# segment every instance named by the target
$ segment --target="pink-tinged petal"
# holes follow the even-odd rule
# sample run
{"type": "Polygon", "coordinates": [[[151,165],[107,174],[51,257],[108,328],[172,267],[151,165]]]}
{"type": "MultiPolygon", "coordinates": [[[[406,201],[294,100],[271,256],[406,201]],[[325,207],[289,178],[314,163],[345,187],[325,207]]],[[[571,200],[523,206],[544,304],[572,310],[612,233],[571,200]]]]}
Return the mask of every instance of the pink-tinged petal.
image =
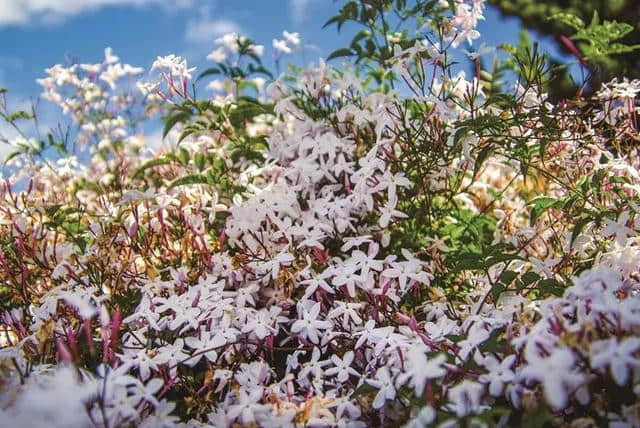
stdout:
{"type": "Polygon", "coordinates": [[[317,304],[314,304],[309,313],[309,318],[314,319],[316,319],[318,316],[320,312],[320,303],[315,303],[317,304]]]}
{"type": "Polygon", "coordinates": [[[304,327],[304,321],[300,320],[296,320],[291,327],[291,331],[295,333],[299,333],[304,327]]]}
{"type": "Polygon", "coordinates": [[[614,381],[620,386],[626,385],[628,379],[629,371],[625,361],[618,361],[616,360],[611,362],[611,371],[614,381]]]}
{"type": "Polygon", "coordinates": [[[308,337],[312,343],[317,344],[319,343],[319,338],[315,329],[309,329],[307,332],[308,337]]]}
{"type": "Polygon", "coordinates": [[[139,367],[140,376],[143,381],[147,381],[145,380],[148,379],[150,375],[150,368],[148,364],[141,364],[139,367]]]}
{"type": "Polygon", "coordinates": [[[346,365],[350,365],[352,362],[354,358],[354,354],[353,351],[349,351],[344,355],[343,360],[345,364],[346,365]]]}
{"type": "Polygon", "coordinates": [[[565,408],[567,404],[568,394],[565,387],[560,379],[552,378],[548,378],[543,385],[544,393],[545,398],[550,405],[555,409],[559,410],[565,408]]]}
{"type": "Polygon", "coordinates": [[[373,408],[378,409],[382,407],[386,401],[385,398],[384,390],[379,390],[372,404],[373,408]]]}
{"type": "Polygon", "coordinates": [[[496,397],[500,395],[501,395],[503,387],[502,382],[497,378],[493,378],[491,382],[489,387],[489,391],[492,396],[496,397]]]}

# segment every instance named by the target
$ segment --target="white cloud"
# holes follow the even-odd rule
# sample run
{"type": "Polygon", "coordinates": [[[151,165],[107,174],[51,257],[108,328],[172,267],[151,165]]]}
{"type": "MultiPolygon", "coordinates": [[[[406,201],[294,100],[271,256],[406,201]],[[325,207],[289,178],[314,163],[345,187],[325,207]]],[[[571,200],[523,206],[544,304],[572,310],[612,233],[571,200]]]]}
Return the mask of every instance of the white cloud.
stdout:
{"type": "Polygon", "coordinates": [[[87,12],[110,6],[141,6],[153,4],[162,5],[168,8],[182,8],[190,6],[193,0],[0,0],[0,26],[7,25],[26,25],[38,20],[45,23],[62,22],[71,17],[87,12]]]}
{"type": "Polygon", "coordinates": [[[232,20],[221,18],[213,20],[210,16],[210,10],[207,6],[200,9],[198,18],[194,20],[190,20],[187,25],[184,37],[186,42],[197,43],[207,43],[212,44],[215,39],[225,34],[233,32],[242,33],[240,26],[232,20]]]}
{"type": "Polygon", "coordinates": [[[200,43],[213,43],[214,40],[224,34],[234,32],[240,33],[242,32],[239,26],[235,22],[225,19],[207,20],[209,19],[201,19],[199,20],[189,22],[185,34],[185,40],[189,42],[200,43]]]}

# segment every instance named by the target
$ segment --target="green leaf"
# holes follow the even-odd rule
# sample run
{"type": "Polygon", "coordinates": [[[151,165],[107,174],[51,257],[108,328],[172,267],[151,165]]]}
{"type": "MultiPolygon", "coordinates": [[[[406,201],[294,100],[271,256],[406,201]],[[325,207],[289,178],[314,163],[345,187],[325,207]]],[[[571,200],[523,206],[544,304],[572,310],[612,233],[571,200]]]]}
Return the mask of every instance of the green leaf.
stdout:
{"type": "Polygon", "coordinates": [[[205,165],[205,157],[203,153],[196,153],[194,160],[195,163],[197,168],[201,171],[204,169],[205,165]]]}
{"type": "Polygon", "coordinates": [[[365,382],[360,387],[355,390],[352,396],[355,397],[372,394],[372,393],[377,391],[377,389],[369,384],[365,382]]]}
{"type": "Polygon", "coordinates": [[[64,144],[59,142],[54,141],[53,136],[50,132],[47,135],[48,142],[50,146],[54,148],[60,153],[65,155],[68,154],[67,150],[64,144]]]}
{"type": "Polygon", "coordinates": [[[351,41],[351,42],[350,46],[353,47],[361,40],[366,37],[371,37],[372,34],[370,30],[365,29],[358,32],[351,41]]]}
{"type": "Polygon", "coordinates": [[[20,149],[16,149],[8,154],[3,161],[5,165],[8,164],[11,160],[24,153],[24,150],[20,149]]]}
{"type": "Polygon", "coordinates": [[[553,418],[553,414],[550,410],[545,407],[539,407],[532,410],[526,411],[521,420],[522,426],[524,428],[538,428],[546,426],[552,422],[553,418]]]}
{"type": "Polygon", "coordinates": [[[182,132],[177,141],[177,144],[179,144],[186,138],[190,135],[196,132],[192,127],[189,127],[182,132]]]}
{"type": "Polygon", "coordinates": [[[262,66],[256,66],[253,64],[249,64],[248,68],[249,72],[254,73],[263,74],[270,78],[271,79],[273,79],[273,75],[269,70],[262,66]]]}
{"type": "Polygon", "coordinates": [[[334,51],[327,57],[327,61],[340,57],[346,57],[355,55],[355,53],[351,50],[353,49],[345,48],[341,48],[343,49],[338,49],[334,51]]]}
{"type": "Polygon", "coordinates": [[[189,164],[190,156],[189,152],[185,149],[184,148],[180,148],[177,158],[182,166],[186,167],[189,164]]]}
{"type": "Polygon", "coordinates": [[[540,279],[540,275],[532,271],[529,271],[522,275],[518,289],[521,290],[528,287],[532,284],[540,279]]]}
{"type": "Polygon", "coordinates": [[[476,177],[481,168],[482,164],[488,157],[491,153],[493,148],[491,148],[493,147],[489,145],[484,147],[480,150],[480,151],[477,156],[474,164],[473,177],[476,177]]]}
{"type": "Polygon", "coordinates": [[[570,248],[572,248],[575,240],[580,234],[586,225],[591,222],[591,218],[581,218],[576,221],[574,226],[572,232],[570,240],[570,248]]]}
{"type": "Polygon", "coordinates": [[[490,292],[494,303],[497,302],[497,301],[499,297],[506,289],[505,285],[502,283],[498,282],[492,285],[490,292]]]}
{"type": "Polygon", "coordinates": [[[338,23],[340,22],[342,18],[341,15],[335,15],[325,22],[322,27],[323,29],[330,25],[334,23],[338,23]]]}
{"type": "Polygon", "coordinates": [[[564,293],[565,287],[560,283],[554,279],[546,279],[542,280],[537,283],[537,288],[544,294],[551,294],[556,296],[560,296],[564,293]]]}
{"type": "MultiPolygon", "coordinates": [[[[621,39],[631,32],[635,28],[626,22],[606,21],[601,23],[596,9],[589,27],[579,26],[571,25],[578,32],[569,39],[587,42],[580,45],[585,59],[596,61],[603,61],[609,56],[617,54],[628,53],[640,48],[640,45],[628,45],[621,43],[613,43],[617,40],[621,39]]],[[[567,22],[572,22],[577,25],[577,21],[573,21],[566,17],[562,19],[569,19],[567,22]]]]}
{"type": "Polygon", "coordinates": [[[134,178],[138,178],[142,176],[142,173],[148,169],[158,166],[170,164],[174,160],[168,157],[164,156],[158,158],[152,159],[148,161],[138,168],[135,172],[133,176],[134,178]]]}
{"type": "Polygon", "coordinates": [[[610,55],[618,54],[627,53],[640,49],[640,44],[632,45],[626,45],[619,43],[612,43],[608,45],[607,53],[610,55]]]}
{"type": "Polygon", "coordinates": [[[530,224],[533,225],[540,216],[547,210],[557,205],[560,201],[554,198],[544,196],[536,198],[531,202],[530,215],[530,224]]]}
{"type": "Polygon", "coordinates": [[[585,27],[584,21],[580,18],[572,14],[560,12],[552,15],[548,20],[553,20],[561,22],[575,29],[575,30],[579,30],[585,27]]]}
{"type": "Polygon", "coordinates": [[[508,286],[517,278],[518,274],[517,272],[510,270],[505,270],[501,275],[499,279],[499,283],[500,282],[506,286],[508,286]]]}
{"type": "Polygon", "coordinates": [[[163,140],[170,131],[177,123],[186,121],[190,118],[190,114],[182,110],[175,111],[166,118],[165,123],[163,130],[162,136],[163,140]]]}
{"type": "Polygon", "coordinates": [[[7,116],[6,119],[7,122],[13,122],[17,120],[23,119],[26,120],[33,119],[33,115],[30,114],[25,111],[21,110],[19,110],[7,116]]]}
{"type": "Polygon", "coordinates": [[[212,67],[205,70],[201,73],[198,76],[196,80],[199,80],[203,78],[204,77],[211,75],[219,74],[222,72],[216,67],[212,67]]]}
{"type": "Polygon", "coordinates": [[[194,175],[189,175],[176,179],[169,184],[168,189],[174,188],[178,186],[186,185],[199,184],[208,184],[208,180],[205,175],[193,174],[194,175]]]}

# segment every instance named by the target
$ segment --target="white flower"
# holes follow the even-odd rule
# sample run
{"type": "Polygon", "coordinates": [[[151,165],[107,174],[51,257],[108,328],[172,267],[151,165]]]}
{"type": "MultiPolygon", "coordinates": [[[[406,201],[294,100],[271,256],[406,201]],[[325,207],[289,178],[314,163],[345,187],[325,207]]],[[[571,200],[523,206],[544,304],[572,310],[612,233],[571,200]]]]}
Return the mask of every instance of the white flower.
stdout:
{"type": "Polygon", "coordinates": [[[467,51],[469,50],[464,50],[464,51],[471,60],[475,60],[485,55],[494,51],[495,51],[495,47],[489,46],[488,46],[483,42],[478,48],[475,52],[467,51]]]}
{"type": "Polygon", "coordinates": [[[179,422],[179,418],[176,416],[172,416],[171,414],[175,408],[175,403],[165,400],[161,400],[154,405],[153,413],[144,419],[140,424],[140,428],[170,428],[176,426],[179,422]]]}
{"type": "Polygon", "coordinates": [[[186,365],[193,367],[204,357],[214,364],[218,356],[216,349],[224,345],[227,341],[222,340],[218,337],[203,333],[202,338],[188,337],[184,340],[186,345],[194,350],[193,357],[186,361],[186,365]]]}
{"type": "MultiPolygon", "coordinates": [[[[80,289],[72,291],[64,291],[59,294],[60,298],[73,307],[78,311],[78,315],[84,320],[88,320],[98,313],[98,309],[92,301],[95,300],[91,293],[98,291],[93,287],[90,289],[80,289]]],[[[62,264],[57,266],[63,266],[62,264]]]]}
{"type": "Polygon", "coordinates": [[[383,267],[383,261],[375,259],[378,251],[378,245],[377,244],[370,246],[370,250],[366,253],[362,251],[358,250],[353,251],[352,256],[350,261],[360,270],[360,279],[364,282],[368,280],[370,270],[378,271],[382,271],[383,267]]]}
{"type": "Polygon", "coordinates": [[[615,236],[615,242],[619,245],[624,247],[627,237],[634,233],[632,229],[627,226],[630,215],[629,211],[625,211],[620,214],[616,222],[608,219],[605,222],[605,227],[602,233],[605,237],[615,236]]]}
{"type": "Polygon", "coordinates": [[[227,58],[227,53],[224,48],[220,47],[219,47],[207,55],[206,59],[210,60],[214,62],[219,63],[225,61],[227,58]]]}
{"type": "Polygon", "coordinates": [[[222,45],[226,49],[231,52],[237,52],[239,47],[238,45],[247,39],[243,36],[242,36],[235,32],[224,34],[224,35],[215,40],[216,44],[222,45]]]}
{"type": "Polygon", "coordinates": [[[264,46],[262,45],[257,45],[253,44],[249,46],[248,47],[248,51],[253,54],[261,57],[264,51],[264,46]]]}
{"type": "Polygon", "coordinates": [[[287,44],[285,40],[283,40],[273,39],[273,46],[276,50],[277,52],[287,54],[291,54],[292,50],[287,44]]]}
{"type": "Polygon", "coordinates": [[[116,205],[116,207],[133,201],[138,201],[151,200],[155,198],[156,194],[155,190],[149,187],[144,193],[137,190],[128,190],[124,192],[123,196],[120,200],[116,205]]]}
{"type": "Polygon", "coordinates": [[[197,68],[188,68],[186,60],[176,55],[171,55],[163,57],[157,57],[157,58],[152,65],[151,72],[158,69],[167,72],[172,78],[183,78],[190,79],[192,78],[191,73],[197,68]]]}
{"type": "Polygon", "coordinates": [[[534,257],[530,257],[529,260],[532,265],[532,270],[537,273],[544,277],[549,278],[554,278],[553,267],[560,263],[563,260],[560,257],[554,258],[549,257],[543,260],[534,257]]]}
{"type": "Polygon", "coordinates": [[[380,227],[385,228],[389,225],[393,217],[400,218],[407,218],[408,216],[404,213],[396,209],[397,201],[397,195],[391,194],[389,197],[388,203],[383,207],[380,210],[381,215],[379,219],[379,223],[380,227]]]}
{"type": "Polygon", "coordinates": [[[105,60],[104,61],[105,64],[113,64],[118,62],[120,58],[114,55],[111,47],[106,47],[104,51],[105,60]]]}
{"type": "Polygon", "coordinates": [[[132,367],[137,367],[139,371],[141,380],[145,381],[149,378],[151,374],[151,369],[156,370],[159,364],[151,357],[147,348],[144,348],[139,350],[131,356],[123,355],[118,355],[122,361],[126,364],[131,364],[132,367]]]}
{"type": "Polygon", "coordinates": [[[361,303],[346,303],[342,301],[337,301],[334,303],[335,307],[328,313],[328,318],[331,319],[342,317],[342,326],[346,331],[349,327],[350,323],[357,325],[361,325],[363,321],[358,311],[365,305],[361,303]]]}
{"type": "MultiPolygon", "coordinates": [[[[3,408],[0,413],[2,420],[0,425],[8,427],[40,427],[44,426],[53,428],[76,427],[88,427],[93,425],[86,407],[96,393],[98,386],[91,378],[84,382],[79,382],[77,371],[70,367],[61,367],[51,371],[51,373],[36,372],[36,376],[30,376],[31,380],[23,386],[17,385],[15,393],[11,400],[3,403],[3,408]],[[6,410],[5,405],[10,405],[6,410]]],[[[11,397],[3,393],[1,398],[6,399],[11,397]]]]}
{"type": "Polygon", "coordinates": [[[335,407],[336,411],[336,417],[340,420],[346,420],[348,415],[349,417],[354,419],[360,417],[361,413],[360,407],[353,403],[353,401],[349,399],[349,397],[343,396],[339,398],[334,400],[334,402],[330,404],[330,407],[335,407]]]}
{"type": "Polygon", "coordinates": [[[258,415],[259,414],[266,411],[270,407],[259,403],[262,398],[262,390],[259,388],[248,391],[240,389],[238,393],[238,400],[237,404],[233,404],[228,407],[227,416],[231,419],[237,419],[244,425],[254,424],[258,415]]]}
{"type": "Polygon", "coordinates": [[[415,414],[412,413],[411,419],[405,424],[404,428],[425,428],[431,425],[435,420],[437,415],[435,410],[431,406],[427,405],[422,408],[415,414]]]}
{"type": "MultiPolygon", "coordinates": [[[[316,379],[322,379],[326,373],[323,368],[327,365],[330,364],[330,360],[320,360],[321,352],[319,348],[315,347],[313,348],[311,360],[305,363],[301,368],[298,375],[298,379],[306,381],[306,383],[309,383],[309,375],[312,375],[316,379]]],[[[290,365],[293,367],[297,365],[297,361],[290,365]]]]}
{"type": "Polygon", "coordinates": [[[349,237],[345,237],[343,240],[344,243],[341,248],[341,251],[345,252],[355,247],[359,247],[361,245],[365,243],[371,243],[373,238],[369,235],[365,235],[363,236],[349,237]]]}
{"type": "MultiPolygon", "coordinates": [[[[263,89],[266,82],[267,82],[265,78],[261,77],[255,77],[250,80],[256,85],[258,92],[262,92],[263,89]]],[[[258,120],[268,115],[259,115],[261,116],[257,116],[254,118],[254,122],[266,125],[266,123],[260,123],[258,120]]],[[[265,127],[265,129],[270,129],[267,127],[265,127]]]]}
{"type": "Polygon", "coordinates": [[[328,376],[337,375],[336,380],[340,382],[344,382],[348,380],[350,376],[359,376],[359,374],[356,370],[351,367],[354,357],[354,351],[349,351],[344,354],[343,358],[341,358],[336,355],[332,355],[331,360],[334,366],[334,367],[327,370],[326,373],[328,376]]]}
{"type": "Polygon", "coordinates": [[[319,288],[325,291],[330,294],[335,294],[334,289],[322,278],[318,278],[314,277],[300,282],[301,285],[306,285],[305,293],[302,299],[307,299],[313,295],[319,288]]]}
{"type": "Polygon", "coordinates": [[[585,380],[584,376],[576,370],[576,363],[574,355],[570,350],[563,348],[556,348],[552,350],[550,355],[546,357],[535,356],[532,352],[527,352],[527,359],[528,365],[522,369],[521,374],[525,379],[535,380],[542,383],[545,398],[550,405],[556,409],[562,409],[566,407],[569,395],[585,380]]]}
{"type": "Polygon", "coordinates": [[[515,363],[516,357],[515,355],[508,355],[501,361],[492,355],[486,355],[480,359],[479,363],[487,369],[490,372],[479,377],[480,382],[489,384],[489,391],[492,396],[496,397],[500,395],[504,389],[504,385],[513,381],[515,375],[512,369],[515,363]]]}
{"type": "Polygon", "coordinates": [[[619,342],[617,338],[613,337],[608,339],[595,342],[591,345],[590,354],[590,359],[592,367],[598,369],[609,366],[614,380],[620,387],[628,384],[630,369],[635,369],[640,367],[640,358],[634,356],[640,349],[640,338],[634,337],[624,339],[619,342]]]}
{"type": "Polygon", "coordinates": [[[285,37],[286,41],[290,43],[291,45],[296,46],[300,45],[301,42],[299,33],[295,32],[294,33],[290,33],[285,30],[282,34],[285,37]]]}
{"type": "Polygon", "coordinates": [[[386,269],[382,272],[382,275],[388,278],[397,279],[401,290],[405,291],[410,280],[425,284],[430,280],[428,274],[422,270],[422,266],[418,260],[414,259],[404,262],[397,261],[390,264],[390,267],[386,269]]]}
{"type": "Polygon", "coordinates": [[[275,280],[277,278],[280,271],[281,265],[289,265],[294,259],[293,255],[287,251],[282,251],[270,260],[266,262],[261,266],[264,271],[270,271],[271,275],[271,279],[275,280]]]}
{"type": "Polygon", "coordinates": [[[254,333],[258,339],[262,340],[271,335],[277,335],[278,329],[277,324],[279,323],[286,322],[288,319],[279,315],[282,309],[276,306],[272,306],[269,310],[262,308],[247,319],[246,323],[242,328],[243,333],[254,333]]]}
{"type": "Polygon", "coordinates": [[[448,396],[451,403],[450,407],[455,411],[456,415],[460,418],[472,414],[480,413],[486,406],[481,406],[481,401],[484,394],[484,386],[479,383],[467,380],[463,380],[463,381],[450,389],[449,388],[448,396]]]}
{"type": "Polygon", "coordinates": [[[355,345],[353,349],[357,349],[365,343],[370,342],[376,343],[392,334],[394,330],[393,326],[382,327],[376,328],[376,324],[374,320],[370,319],[365,323],[364,328],[360,331],[355,333],[354,336],[358,337],[358,340],[355,345]]]}
{"type": "Polygon", "coordinates": [[[372,386],[379,389],[378,393],[376,395],[372,404],[373,408],[378,409],[382,407],[386,400],[394,400],[396,395],[396,390],[388,368],[383,365],[376,373],[376,379],[368,379],[365,381],[372,386]]]}
{"type": "Polygon", "coordinates": [[[425,354],[426,348],[421,345],[416,345],[411,347],[406,354],[405,366],[405,370],[398,378],[398,384],[403,385],[410,379],[409,385],[414,389],[415,395],[419,397],[423,395],[427,380],[443,377],[448,372],[443,366],[447,358],[443,355],[439,355],[432,359],[428,359],[425,354]]]}
{"type": "Polygon", "coordinates": [[[158,353],[154,359],[154,360],[162,363],[166,363],[170,366],[173,366],[180,362],[189,358],[188,354],[184,352],[184,339],[179,338],[172,344],[171,344],[157,348],[158,349],[158,353]]]}
{"type": "Polygon", "coordinates": [[[305,338],[309,339],[312,343],[317,344],[319,343],[319,338],[318,334],[323,330],[331,329],[332,325],[330,321],[317,320],[321,308],[319,302],[313,305],[310,310],[302,309],[302,319],[295,321],[291,327],[291,331],[300,335],[305,338]]]}

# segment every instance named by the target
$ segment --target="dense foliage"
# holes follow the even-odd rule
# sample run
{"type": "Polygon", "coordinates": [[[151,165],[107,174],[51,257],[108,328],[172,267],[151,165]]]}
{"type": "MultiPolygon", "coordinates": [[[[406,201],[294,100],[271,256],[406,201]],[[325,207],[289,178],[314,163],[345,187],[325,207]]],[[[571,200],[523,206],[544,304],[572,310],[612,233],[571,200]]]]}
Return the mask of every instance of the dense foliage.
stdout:
{"type": "MultiPolygon", "coordinates": [[[[7,426],[113,427],[332,426],[640,426],[640,237],[640,163],[637,101],[640,81],[620,78],[603,85],[592,98],[576,97],[552,104],[545,94],[553,80],[553,66],[535,45],[500,46],[500,56],[484,44],[469,53],[463,49],[480,37],[475,24],[483,18],[484,0],[419,1],[363,0],[345,2],[327,26],[358,26],[352,42],[329,57],[351,59],[335,69],[324,62],[274,78],[262,63],[265,48],[238,34],[224,35],[208,58],[215,64],[199,75],[214,95],[195,97],[196,72],[177,56],[158,57],[149,74],[122,62],[107,48],[103,63],[54,65],[40,81],[44,98],[60,106],[73,125],[33,137],[25,134],[9,141],[16,149],[6,161],[12,172],[0,187],[0,421],[7,426]],[[144,124],[162,117],[163,135],[143,135],[144,124]],[[482,67],[481,57],[493,59],[489,70],[482,67]],[[461,69],[470,65],[475,78],[461,69]]],[[[301,44],[298,34],[286,32],[272,44],[278,61],[301,44]]],[[[2,117],[19,131],[35,112],[12,112],[3,97],[2,117]]],[[[618,23],[595,23],[591,26],[597,44],[603,28],[625,31],[618,23]]],[[[557,17],[579,26],[574,17],[557,17]]]]}
{"type": "MultiPolygon", "coordinates": [[[[636,31],[631,31],[623,36],[623,42],[629,46],[640,44],[640,4],[635,0],[592,0],[588,1],[574,0],[489,0],[488,3],[497,7],[505,16],[517,16],[527,28],[533,29],[542,35],[549,36],[562,49],[567,53],[575,55],[576,51],[567,43],[565,38],[575,33],[574,29],[565,23],[550,18],[558,14],[569,13],[588,23],[597,13],[598,19],[625,23],[636,31]]],[[[623,75],[631,79],[640,77],[640,58],[636,52],[628,51],[612,57],[601,58],[588,64],[590,88],[595,90],[602,83],[607,81],[616,76],[623,75]]],[[[568,74],[566,79],[558,80],[552,91],[558,96],[566,96],[574,92],[577,82],[571,82],[568,74]]],[[[588,40],[582,40],[577,44],[588,47],[588,40]]]]}

